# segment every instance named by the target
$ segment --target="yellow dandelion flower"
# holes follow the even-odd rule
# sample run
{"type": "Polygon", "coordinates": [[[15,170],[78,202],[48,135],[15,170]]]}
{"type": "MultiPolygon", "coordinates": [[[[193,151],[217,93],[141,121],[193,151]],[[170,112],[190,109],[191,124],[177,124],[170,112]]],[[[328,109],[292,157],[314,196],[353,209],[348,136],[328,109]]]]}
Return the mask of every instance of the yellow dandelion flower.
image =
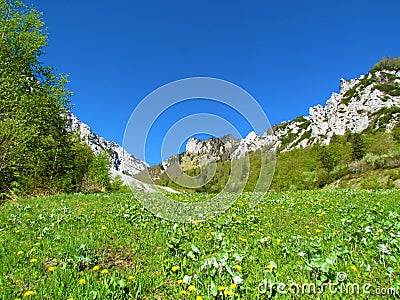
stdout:
{"type": "Polygon", "coordinates": [[[174,266],[170,269],[174,272],[176,272],[179,268],[180,267],[174,266]]]}
{"type": "Polygon", "coordinates": [[[353,265],[350,267],[355,273],[357,271],[357,267],[353,265]]]}
{"type": "Polygon", "coordinates": [[[188,291],[192,291],[195,290],[195,286],[194,285],[190,285],[188,288],[188,291]]]}
{"type": "Polygon", "coordinates": [[[72,298],[67,298],[67,300],[75,300],[72,298]]]}
{"type": "Polygon", "coordinates": [[[226,287],[220,286],[218,288],[219,291],[223,291],[225,288],[226,287]]]}
{"type": "Polygon", "coordinates": [[[132,280],[130,281],[134,280],[134,276],[130,275],[128,278],[128,280],[132,280]]]}
{"type": "Polygon", "coordinates": [[[55,267],[52,266],[47,269],[49,272],[54,272],[55,271],[55,267]]]}
{"type": "Polygon", "coordinates": [[[182,284],[183,282],[182,278],[181,280],[180,278],[177,282],[178,284],[182,284]]]}
{"type": "Polygon", "coordinates": [[[242,266],[238,265],[236,265],[235,268],[239,271],[241,271],[243,269],[242,266]]]}
{"type": "Polygon", "coordinates": [[[82,278],[78,280],[78,284],[80,285],[84,285],[86,282],[86,280],[82,278]]]}
{"type": "Polygon", "coordinates": [[[24,252],[23,251],[19,251],[15,254],[20,255],[22,255],[24,252]]]}
{"type": "Polygon", "coordinates": [[[108,270],[107,269],[103,269],[101,272],[101,274],[107,274],[108,272],[108,270]]]}
{"type": "Polygon", "coordinates": [[[282,240],[281,239],[277,239],[277,242],[278,244],[281,243],[282,240]]]}
{"type": "Polygon", "coordinates": [[[201,296],[196,296],[196,300],[202,300],[205,299],[201,296]]]}
{"type": "Polygon", "coordinates": [[[232,296],[233,294],[233,292],[228,290],[226,290],[225,289],[224,294],[228,296],[232,296]]]}
{"type": "Polygon", "coordinates": [[[182,290],[181,293],[182,295],[186,295],[188,293],[184,290],[182,290]]]}
{"type": "Polygon", "coordinates": [[[274,266],[270,264],[267,266],[267,269],[271,270],[274,269],[274,266]]]}
{"type": "Polygon", "coordinates": [[[32,291],[28,291],[23,294],[23,298],[24,298],[35,295],[36,294],[32,291]]]}
{"type": "Polygon", "coordinates": [[[314,230],[317,232],[315,233],[320,233],[322,231],[319,229],[314,230]]]}
{"type": "Polygon", "coordinates": [[[37,259],[32,258],[30,261],[30,263],[36,263],[37,261],[37,259]]]}
{"type": "Polygon", "coordinates": [[[232,290],[236,289],[236,284],[231,284],[230,287],[231,291],[232,290]]]}
{"type": "Polygon", "coordinates": [[[94,266],[92,270],[95,271],[99,270],[101,268],[97,265],[95,266],[94,266]]]}

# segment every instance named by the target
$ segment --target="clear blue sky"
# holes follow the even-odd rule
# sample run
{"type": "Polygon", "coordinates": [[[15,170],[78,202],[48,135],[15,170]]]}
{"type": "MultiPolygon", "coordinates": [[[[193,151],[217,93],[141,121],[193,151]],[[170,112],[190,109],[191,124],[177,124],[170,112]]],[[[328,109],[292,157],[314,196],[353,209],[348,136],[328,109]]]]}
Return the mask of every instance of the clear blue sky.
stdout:
{"type": "MultiPolygon", "coordinates": [[[[25,0],[26,4],[31,4],[44,13],[43,18],[48,28],[49,44],[42,59],[44,63],[55,67],[58,72],[71,74],[69,87],[75,94],[70,100],[76,107],[72,110],[80,119],[91,126],[94,131],[107,139],[122,143],[125,126],[136,105],[152,91],[171,81],[194,76],[206,76],[224,79],[242,87],[256,99],[264,110],[272,125],[307,114],[310,106],[324,104],[333,91],[338,92],[340,78],[350,79],[365,73],[383,56],[400,56],[399,22],[400,0],[372,1],[367,0],[291,1],[110,1],[97,0],[41,1],[25,0]]],[[[178,113],[167,114],[159,120],[158,128],[166,128],[171,125],[171,118],[185,116],[185,111],[196,112],[196,102],[192,105],[179,107],[178,113]]],[[[151,165],[160,161],[156,151],[147,155],[146,159],[151,165]]],[[[241,134],[245,135],[249,129],[244,122],[239,122],[237,126],[241,134]]],[[[215,108],[204,103],[198,106],[198,111],[204,113],[215,108]]],[[[154,134],[153,148],[159,147],[162,134],[154,134]]]]}

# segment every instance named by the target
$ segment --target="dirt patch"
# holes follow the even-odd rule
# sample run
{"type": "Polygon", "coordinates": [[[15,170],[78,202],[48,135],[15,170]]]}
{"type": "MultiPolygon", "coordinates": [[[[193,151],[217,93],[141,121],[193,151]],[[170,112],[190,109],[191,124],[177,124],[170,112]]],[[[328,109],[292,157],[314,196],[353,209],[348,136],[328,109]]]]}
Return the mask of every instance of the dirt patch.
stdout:
{"type": "Polygon", "coordinates": [[[112,248],[111,246],[101,250],[98,261],[99,261],[99,264],[106,268],[124,269],[128,269],[134,266],[134,255],[128,250],[122,247],[112,248]]]}

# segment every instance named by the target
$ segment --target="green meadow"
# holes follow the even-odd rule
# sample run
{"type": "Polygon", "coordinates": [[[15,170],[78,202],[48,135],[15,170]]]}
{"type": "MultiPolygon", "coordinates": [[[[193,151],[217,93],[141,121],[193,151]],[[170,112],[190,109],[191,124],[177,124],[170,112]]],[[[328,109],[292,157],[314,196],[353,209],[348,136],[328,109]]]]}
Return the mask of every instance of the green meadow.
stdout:
{"type": "MultiPolygon", "coordinates": [[[[397,298],[400,292],[400,213],[399,208],[400,190],[393,189],[376,191],[362,190],[308,191],[268,193],[253,210],[246,205],[251,193],[240,194],[235,204],[226,212],[209,220],[190,223],[173,223],[156,217],[142,207],[139,201],[130,193],[64,194],[49,197],[21,198],[7,201],[0,206],[0,299],[7,299],[219,299],[265,299],[275,297],[285,299],[371,299],[376,297],[397,298]]],[[[202,201],[211,195],[186,193],[170,196],[183,201],[202,201]]]]}

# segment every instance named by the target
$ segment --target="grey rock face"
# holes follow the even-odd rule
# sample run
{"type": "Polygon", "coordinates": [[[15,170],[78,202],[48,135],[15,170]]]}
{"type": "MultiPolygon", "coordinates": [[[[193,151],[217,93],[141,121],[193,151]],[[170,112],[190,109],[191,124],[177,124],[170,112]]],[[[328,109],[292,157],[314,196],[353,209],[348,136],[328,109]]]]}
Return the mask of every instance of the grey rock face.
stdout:
{"type": "Polygon", "coordinates": [[[107,151],[110,155],[111,167],[110,169],[112,176],[121,175],[127,175],[132,176],[138,173],[148,167],[147,163],[144,162],[138,159],[134,156],[129,153],[121,146],[115,142],[106,140],[102,137],[94,133],[89,126],[78,119],[71,111],[68,115],[68,119],[70,120],[70,126],[69,130],[79,133],[82,139],[88,144],[95,154],[97,154],[102,151],[107,151]]]}

